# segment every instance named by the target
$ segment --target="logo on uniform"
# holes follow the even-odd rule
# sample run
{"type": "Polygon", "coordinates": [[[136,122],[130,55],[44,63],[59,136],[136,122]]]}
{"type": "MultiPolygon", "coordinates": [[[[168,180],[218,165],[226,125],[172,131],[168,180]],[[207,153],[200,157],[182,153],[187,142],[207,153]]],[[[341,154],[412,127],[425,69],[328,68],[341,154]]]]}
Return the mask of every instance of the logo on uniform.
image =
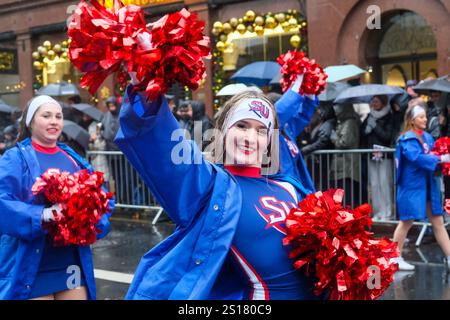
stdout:
{"type": "Polygon", "coordinates": [[[250,107],[249,111],[253,111],[259,118],[263,118],[268,119],[270,110],[269,109],[262,101],[255,100],[251,100],[253,101],[249,102],[249,107],[250,107]]]}
{"type": "Polygon", "coordinates": [[[281,201],[276,198],[272,196],[265,196],[260,198],[259,205],[255,205],[255,208],[260,216],[267,222],[266,229],[273,228],[285,235],[287,234],[285,226],[285,221],[287,216],[291,209],[296,207],[295,203],[290,201],[281,201]]]}
{"type": "Polygon", "coordinates": [[[425,153],[429,153],[429,147],[427,143],[423,143],[424,154],[425,153]]]}

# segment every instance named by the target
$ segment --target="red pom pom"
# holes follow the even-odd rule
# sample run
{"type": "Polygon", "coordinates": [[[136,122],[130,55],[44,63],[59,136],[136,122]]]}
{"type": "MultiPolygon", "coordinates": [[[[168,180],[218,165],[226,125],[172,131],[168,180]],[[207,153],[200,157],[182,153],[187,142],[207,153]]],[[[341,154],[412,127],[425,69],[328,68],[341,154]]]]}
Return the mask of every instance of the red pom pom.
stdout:
{"type": "Polygon", "coordinates": [[[40,177],[32,187],[32,191],[34,195],[43,194],[51,204],[59,203],[63,206],[62,214],[62,218],[54,222],[44,223],[43,226],[48,232],[53,239],[53,243],[57,246],[78,245],[89,245],[95,243],[98,232],[96,226],[103,215],[110,211],[109,205],[109,201],[114,195],[106,192],[101,188],[104,181],[102,172],[96,172],[89,174],[87,170],[82,170],[72,175],[67,172],[61,172],[56,169],[49,169],[40,177]]]}
{"type": "MultiPolygon", "coordinates": [[[[209,45],[209,38],[203,35],[205,23],[197,19],[197,14],[192,14],[185,9],[165,16],[156,22],[150,24],[151,32],[147,28],[141,8],[137,6],[123,6],[118,1],[113,10],[107,9],[94,0],[92,7],[83,1],[79,4],[70,24],[68,34],[72,41],[70,49],[70,58],[73,64],[81,71],[85,73],[79,85],[89,88],[90,93],[94,94],[108,75],[118,72],[135,72],[139,82],[138,89],[144,90],[149,98],[153,100],[159,94],[164,94],[177,81],[183,86],[188,86],[191,90],[196,90],[206,75],[206,67],[203,59],[211,57],[209,45]],[[149,35],[149,47],[144,50],[139,45],[138,38],[145,33],[149,35]]],[[[126,86],[126,77],[120,76],[122,86],[126,86]]]]}
{"type": "Polygon", "coordinates": [[[314,59],[311,60],[306,57],[303,52],[294,50],[281,55],[277,60],[281,67],[281,72],[282,76],[280,81],[283,91],[285,91],[289,89],[295,81],[299,74],[304,74],[302,85],[300,89],[300,94],[309,94],[318,95],[325,89],[327,76],[324,72],[321,66],[316,63],[314,59]]]}
{"type": "Polygon", "coordinates": [[[336,300],[365,299],[375,299],[380,296],[393,280],[394,272],[398,269],[398,264],[390,263],[390,259],[398,256],[397,244],[387,239],[374,239],[373,234],[366,229],[372,225],[372,221],[369,215],[372,211],[368,203],[354,209],[342,207],[343,190],[339,189],[309,195],[299,203],[299,208],[292,209],[286,220],[287,235],[283,241],[284,245],[291,245],[290,258],[295,259],[294,268],[305,268],[306,274],[314,274],[318,279],[314,291],[317,295],[327,290],[329,294],[329,299],[336,300]]]}
{"type": "MultiPolygon", "coordinates": [[[[436,140],[432,150],[431,151],[432,154],[438,155],[442,155],[450,153],[450,138],[448,137],[442,137],[436,140]]],[[[450,176],[450,163],[444,163],[440,166],[442,166],[442,173],[447,176],[450,176]]]]}

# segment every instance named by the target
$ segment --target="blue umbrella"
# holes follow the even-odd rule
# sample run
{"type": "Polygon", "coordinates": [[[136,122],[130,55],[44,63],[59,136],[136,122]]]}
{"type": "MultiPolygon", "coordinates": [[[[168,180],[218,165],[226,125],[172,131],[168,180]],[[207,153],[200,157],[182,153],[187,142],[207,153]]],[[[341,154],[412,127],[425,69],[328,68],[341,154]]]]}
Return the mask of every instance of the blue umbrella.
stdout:
{"type": "Polygon", "coordinates": [[[337,96],[334,103],[366,103],[370,101],[373,96],[378,95],[387,95],[388,97],[392,97],[399,94],[403,94],[406,92],[404,90],[398,87],[386,85],[376,84],[368,84],[351,87],[346,89],[337,96]]]}
{"type": "Polygon", "coordinates": [[[327,82],[335,82],[349,79],[364,74],[366,71],[354,65],[350,64],[346,65],[344,65],[330,66],[324,69],[324,72],[328,75],[327,82]]]}
{"type": "Polygon", "coordinates": [[[79,95],[79,92],[76,86],[70,83],[63,81],[58,83],[53,83],[43,87],[38,90],[37,95],[62,96],[66,96],[79,95]]]}
{"type": "Polygon", "coordinates": [[[231,79],[241,83],[259,86],[263,86],[268,85],[275,76],[280,73],[280,66],[278,63],[271,61],[258,61],[245,66],[237,71],[231,78],[231,79]]]}

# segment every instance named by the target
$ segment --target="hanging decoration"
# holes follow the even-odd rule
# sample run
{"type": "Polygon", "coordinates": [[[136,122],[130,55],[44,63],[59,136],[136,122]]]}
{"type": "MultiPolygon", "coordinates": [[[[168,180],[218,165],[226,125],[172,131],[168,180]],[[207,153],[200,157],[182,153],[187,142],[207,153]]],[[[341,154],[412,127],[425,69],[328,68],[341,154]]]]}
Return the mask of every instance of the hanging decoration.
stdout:
{"type": "Polygon", "coordinates": [[[36,72],[34,79],[33,88],[37,89],[48,84],[69,79],[63,79],[71,74],[71,66],[68,54],[68,48],[72,40],[68,39],[59,43],[53,44],[48,40],[44,41],[32,54],[33,62],[33,66],[36,72]]]}
{"type": "MultiPolygon", "coordinates": [[[[306,19],[301,13],[296,10],[287,10],[286,12],[259,14],[252,10],[248,10],[243,17],[239,18],[234,17],[225,22],[218,21],[214,22],[211,31],[211,43],[213,50],[213,83],[212,87],[214,95],[225,85],[226,70],[232,70],[229,67],[229,58],[237,60],[237,49],[232,41],[241,38],[248,38],[278,35],[290,35],[289,41],[291,48],[303,51],[307,54],[308,50],[307,45],[307,23],[306,19]]],[[[214,99],[214,106],[217,110],[219,106],[219,99],[214,99]]]]}

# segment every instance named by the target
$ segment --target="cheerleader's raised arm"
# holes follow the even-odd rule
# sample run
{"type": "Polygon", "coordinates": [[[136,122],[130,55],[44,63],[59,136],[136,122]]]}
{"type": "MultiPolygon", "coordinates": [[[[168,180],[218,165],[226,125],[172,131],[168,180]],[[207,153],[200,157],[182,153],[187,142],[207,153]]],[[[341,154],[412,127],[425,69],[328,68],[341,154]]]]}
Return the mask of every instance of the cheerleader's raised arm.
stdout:
{"type": "Polygon", "coordinates": [[[161,94],[154,102],[146,103],[144,95],[133,92],[133,86],[129,85],[123,103],[120,116],[120,128],[116,137],[115,142],[143,179],[158,201],[167,212],[173,221],[180,225],[188,224],[204,203],[213,186],[215,171],[212,164],[204,160],[201,152],[194,141],[185,139],[177,122],[169,108],[165,97],[161,94]],[[182,153],[176,152],[182,150],[182,153]]]}

